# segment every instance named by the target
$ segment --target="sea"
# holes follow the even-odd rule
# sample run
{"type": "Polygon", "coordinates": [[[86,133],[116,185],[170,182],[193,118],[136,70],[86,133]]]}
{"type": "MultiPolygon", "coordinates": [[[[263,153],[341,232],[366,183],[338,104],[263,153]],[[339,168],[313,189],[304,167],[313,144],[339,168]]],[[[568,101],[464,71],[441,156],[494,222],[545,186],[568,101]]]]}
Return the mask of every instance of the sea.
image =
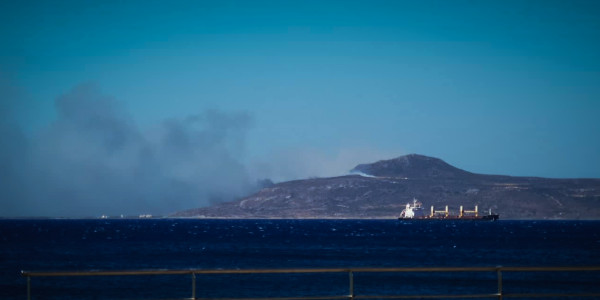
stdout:
{"type": "MultiPolygon", "coordinates": [[[[516,221],[502,220],[494,222],[462,221],[340,220],[220,220],[198,219],[103,219],[65,220],[36,219],[32,220],[0,220],[0,299],[27,299],[27,280],[20,271],[153,270],[190,269],[227,270],[302,268],[380,268],[403,267],[600,266],[600,221],[516,221]]],[[[191,274],[180,275],[53,277],[31,277],[31,299],[173,299],[190,297],[192,288],[191,274]]],[[[210,298],[309,297],[349,295],[349,273],[280,274],[198,274],[195,278],[196,297],[210,298]]],[[[497,292],[497,272],[453,273],[353,273],[354,294],[359,295],[482,294],[497,292]]],[[[600,293],[600,272],[503,272],[503,291],[507,293],[600,293]]]]}

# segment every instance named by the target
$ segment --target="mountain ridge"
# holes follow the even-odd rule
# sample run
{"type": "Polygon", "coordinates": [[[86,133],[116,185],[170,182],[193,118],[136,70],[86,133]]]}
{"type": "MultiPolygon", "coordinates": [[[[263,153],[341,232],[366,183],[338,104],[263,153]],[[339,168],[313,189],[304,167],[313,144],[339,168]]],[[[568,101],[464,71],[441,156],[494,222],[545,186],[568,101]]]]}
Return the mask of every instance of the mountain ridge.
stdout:
{"type": "Polygon", "coordinates": [[[233,218],[396,218],[404,206],[414,198],[419,199],[426,206],[442,207],[448,205],[456,214],[459,206],[471,207],[478,205],[480,211],[492,210],[500,214],[502,219],[600,219],[600,179],[579,178],[575,179],[555,179],[539,177],[523,177],[503,175],[476,174],[455,167],[438,158],[415,154],[410,154],[387,160],[382,160],[368,164],[359,164],[350,171],[357,174],[333,177],[304,179],[282,182],[264,188],[253,194],[234,201],[179,212],[173,215],[178,217],[233,218]]]}
{"type": "Polygon", "coordinates": [[[379,177],[400,177],[421,178],[452,177],[460,177],[473,175],[474,174],[458,168],[447,163],[440,159],[417,154],[410,154],[387,160],[381,160],[374,163],[359,164],[349,172],[357,172],[379,177]]]}

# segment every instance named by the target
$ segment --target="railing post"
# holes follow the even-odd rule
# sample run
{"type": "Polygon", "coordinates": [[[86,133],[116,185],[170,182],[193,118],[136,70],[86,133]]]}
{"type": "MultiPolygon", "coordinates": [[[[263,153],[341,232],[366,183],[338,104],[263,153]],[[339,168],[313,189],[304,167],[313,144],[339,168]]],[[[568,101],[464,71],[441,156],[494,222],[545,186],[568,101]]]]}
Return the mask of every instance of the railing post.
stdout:
{"type": "Polygon", "coordinates": [[[497,267],[497,271],[498,287],[498,299],[501,300],[503,299],[503,291],[502,280],[502,276],[501,267],[497,267]]]}
{"type": "Polygon", "coordinates": [[[353,273],[351,269],[349,272],[349,298],[350,300],[354,300],[354,286],[353,273]]]}
{"type": "Polygon", "coordinates": [[[29,276],[27,276],[27,300],[31,300],[31,277],[29,276]]]}
{"type": "Polygon", "coordinates": [[[194,272],[191,273],[192,281],[192,297],[190,298],[195,299],[196,299],[196,276],[194,272]]]}

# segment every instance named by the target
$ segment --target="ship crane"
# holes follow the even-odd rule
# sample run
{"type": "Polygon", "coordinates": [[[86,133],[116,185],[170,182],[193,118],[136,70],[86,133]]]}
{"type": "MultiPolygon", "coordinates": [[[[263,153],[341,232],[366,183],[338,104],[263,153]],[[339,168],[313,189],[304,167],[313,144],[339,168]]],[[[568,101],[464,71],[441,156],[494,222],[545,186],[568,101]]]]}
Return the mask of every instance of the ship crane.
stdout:
{"type": "Polygon", "coordinates": [[[462,205],[461,207],[460,205],[460,210],[459,217],[461,217],[461,218],[467,214],[474,214],[475,217],[478,217],[478,206],[476,205],[474,210],[470,211],[471,210],[464,210],[462,205]]]}
{"type": "Polygon", "coordinates": [[[431,212],[430,217],[432,218],[436,216],[436,214],[440,214],[446,216],[444,217],[448,217],[449,215],[449,209],[447,204],[445,207],[445,210],[441,211],[436,211],[434,208],[434,206],[431,206],[431,212]]]}

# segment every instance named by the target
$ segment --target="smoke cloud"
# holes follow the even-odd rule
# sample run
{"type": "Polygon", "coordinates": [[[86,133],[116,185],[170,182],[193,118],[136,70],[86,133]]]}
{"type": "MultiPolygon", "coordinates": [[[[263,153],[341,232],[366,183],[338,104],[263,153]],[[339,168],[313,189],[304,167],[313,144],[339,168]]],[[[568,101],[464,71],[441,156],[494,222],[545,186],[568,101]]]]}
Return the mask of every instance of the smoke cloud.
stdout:
{"type": "Polygon", "coordinates": [[[3,141],[0,145],[0,216],[89,216],[151,213],[166,214],[185,209],[204,206],[246,195],[255,189],[255,180],[251,179],[239,158],[243,151],[245,135],[254,122],[247,113],[226,113],[214,110],[181,118],[166,119],[148,131],[141,130],[118,102],[102,93],[92,85],[86,84],[79,86],[55,100],[57,119],[44,129],[29,136],[24,135],[11,116],[10,103],[18,97],[6,86],[1,86],[0,95],[3,104],[0,108],[0,131],[3,141]]]}
{"type": "Polygon", "coordinates": [[[269,178],[276,182],[305,178],[342,176],[351,174],[350,170],[359,164],[373,162],[386,158],[397,157],[394,154],[366,147],[354,146],[356,147],[345,147],[341,150],[328,153],[316,148],[306,147],[282,150],[269,154],[269,161],[255,161],[249,168],[252,174],[260,174],[260,176],[269,178]]]}

